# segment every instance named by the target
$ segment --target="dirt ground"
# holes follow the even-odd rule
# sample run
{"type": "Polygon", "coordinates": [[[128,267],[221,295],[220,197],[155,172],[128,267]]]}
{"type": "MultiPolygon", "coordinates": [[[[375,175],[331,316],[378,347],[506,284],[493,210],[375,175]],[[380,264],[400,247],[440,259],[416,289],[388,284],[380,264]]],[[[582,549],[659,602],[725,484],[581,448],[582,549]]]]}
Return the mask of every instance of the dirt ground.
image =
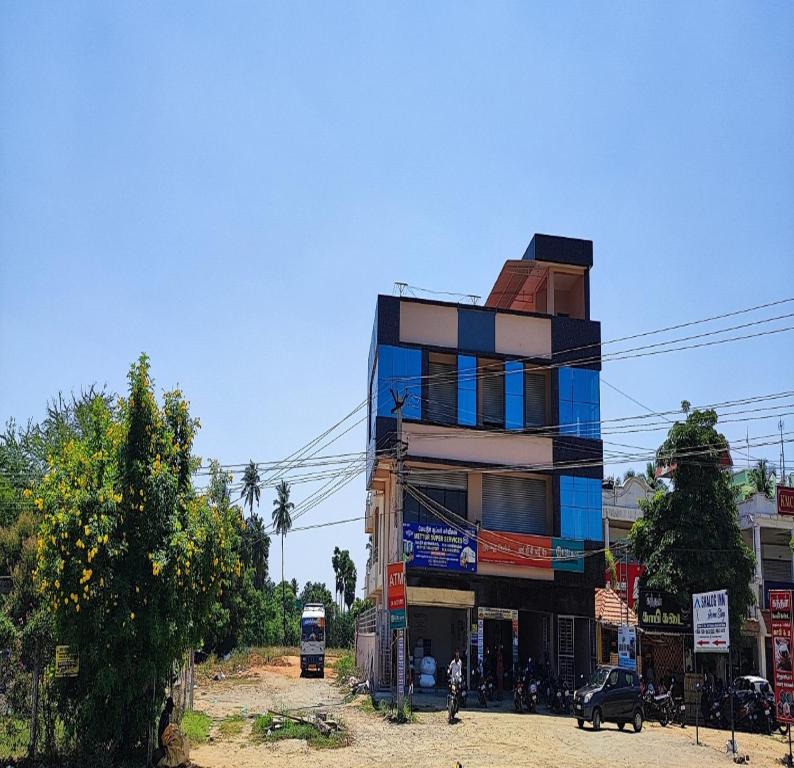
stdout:
{"type": "MultiPolygon", "coordinates": [[[[276,665],[253,668],[244,675],[218,682],[202,681],[195,695],[195,708],[212,716],[211,742],[194,747],[190,756],[199,768],[251,768],[308,765],[314,767],[357,768],[364,766],[409,766],[413,768],[453,767],[458,760],[464,768],[488,767],[555,768],[574,765],[578,768],[614,768],[625,765],[634,768],[685,767],[708,768],[733,764],[725,749],[731,733],[700,728],[700,746],[695,745],[695,728],[662,727],[649,722],[638,735],[607,724],[598,734],[589,729],[579,730],[572,718],[542,714],[518,715],[510,711],[506,702],[503,711],[463,709],[458,722],[448,726],[445,712],[419,712],[416,724],[396,725],[384,721],[380,715],[362,710],[363,697],[344,702],[344,692],[335,687],[331,679],[300,679],[297,657],[286,657],[276,665]],[[331,713],[350,730],[352,745],[334,750],[315,750],[302,741],[290,740],[269,744],[254,744],[251,740],[252,715],[271,709],[311,711],[315,707],[331,713]],[[227,738],[219,733],[218,725],[224,717],[241,713],[248,718],[240,735],[227,738]]],[[[740,733],[736,736],[740,753],[751,755],[751,766],[778,766],[789,745],[781,736],[763,736],[740,733]]]]}

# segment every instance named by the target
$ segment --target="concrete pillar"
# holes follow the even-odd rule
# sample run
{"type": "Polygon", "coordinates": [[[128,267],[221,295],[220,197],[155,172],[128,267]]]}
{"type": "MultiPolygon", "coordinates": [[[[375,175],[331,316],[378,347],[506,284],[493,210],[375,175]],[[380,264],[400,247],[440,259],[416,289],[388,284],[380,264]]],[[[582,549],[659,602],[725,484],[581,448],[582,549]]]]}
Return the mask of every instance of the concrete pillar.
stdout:
{"type": "Polygon", "coordinates": [[[605,548],[610,548],[609,522],[608,518],[604,518],[603,523],[604,533],[603,531],[604,544],[605,548]]]}

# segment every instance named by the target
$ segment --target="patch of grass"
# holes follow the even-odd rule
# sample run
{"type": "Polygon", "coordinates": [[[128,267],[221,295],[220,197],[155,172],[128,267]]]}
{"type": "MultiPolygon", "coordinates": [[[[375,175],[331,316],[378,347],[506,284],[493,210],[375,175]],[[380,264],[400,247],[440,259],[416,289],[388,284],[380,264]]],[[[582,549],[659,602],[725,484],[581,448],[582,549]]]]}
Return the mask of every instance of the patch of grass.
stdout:
{"type": "Polygon", "coordinates": [[[343,684],[352,676],[357,676],[357,672],[354,655],[349,652],[345,652],[337,658],[333,665],[336,675],[337,684],[343,684]]]}
{"type": "Polygon", "coordinates": [[[348,746],[350,742],[349,735],[342,729],[325,736],[311,725],[287,720],[277,730],[273,730],[273,717],[269,713],[256,718],[253,725],[252,734],[253,739],[258,742],[273,742],[288,739],[297,739],[304,740],[312,747],[316,749],[333,749],[348,746]]]}
{"type": "Polygon", "coordinates": [[[0,755],[4,759],[9,758],[20,758],[26,756],[29,740],[29,726],[27,721],[19,718],[11,717],[4,717],[0,719],[0,755]]]}
{"type": "Polygon", "coordinates": [[[197,711],[188,711],[184,713],[180,724],[180,728],[192,745],[204,743],[208,740],[211,722],[211,718],[205,713],[197,711]]]}
{"type": "Polygon", "coordinates": [[[236,714],[234,715],[230,715],[224,718],[219,725],[219,732],[224,736],[237,736],[242,732],[245,720],[245,718],[240,714],[236,714]]]}
{"type": "Polygon", "coordinates": [[[371,696],[367,695],[362,698],[362,699],[357,706],[363,712],[367,714],[379,714],[380,710],[376,708],[374,704],[371,696]]]}

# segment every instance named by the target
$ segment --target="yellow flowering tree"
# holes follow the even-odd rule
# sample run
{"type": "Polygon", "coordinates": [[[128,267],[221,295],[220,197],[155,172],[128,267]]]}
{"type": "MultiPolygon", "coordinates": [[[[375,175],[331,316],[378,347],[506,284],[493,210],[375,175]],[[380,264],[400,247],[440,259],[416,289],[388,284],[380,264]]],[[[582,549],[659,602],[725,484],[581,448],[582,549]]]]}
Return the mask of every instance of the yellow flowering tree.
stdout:
{"type": "Polygon", "coordinates": [[[58,642],[76,646],[80,661],[79,677],[59,682],[60,708],[70,732],[82,747],[98,747],[128,752],[143,741],[159,707],[174,664],[202,640],[213,604],[219,599],[224,581],[239,568],[235,552],[235,517],[194,492],[191,477],[199,462],[191,453],[198,425],[180,391],[166,392],[161,406],[156,400],[147,357],[141,356],[129,372],[129,396],[110,406],[102,397],[93,400],[81,437],[69,440],[50,458],[49,467],[34,502],[45,512],[38,543],[38,586],[53,615],[58,642]]]}

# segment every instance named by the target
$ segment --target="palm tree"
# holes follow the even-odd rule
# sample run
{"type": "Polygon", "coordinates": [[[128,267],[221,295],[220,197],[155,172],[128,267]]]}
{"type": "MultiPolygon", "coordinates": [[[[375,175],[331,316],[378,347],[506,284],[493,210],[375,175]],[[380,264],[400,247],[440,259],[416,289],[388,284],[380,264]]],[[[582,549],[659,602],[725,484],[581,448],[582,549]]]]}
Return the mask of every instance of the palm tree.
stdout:
{"type": "Polygon", "coordinates": [[[658,490],[664,487],[664,485],[660,479],[656,477],[655,466],[654,462],[649,462],[646,464],[645,475],[645,479],[649,487],[654,490],[658,490]]]}
{"type": "Polygon", "coordinates": [[[342,611],[344,587],[343,582],[343,557],[338,545],[334,549],[332,557],[332,566],[335,576],[335,598],[341,613],[342,611]]]}
{"type": "Polygon", "coordinates": [[[283,627],[284,637],[284,645],[287,643],[285,588],[284,577],[284,538],[292,526],[292,519],[291,514],[295,505],[289,499],[291,487],[282,479],[276,487],[277,498],[273,502],[275,508],[272,513],[272,520],[275,533],[281,536],[282,596],[283,627]]]}
{"type": "Polygon", "coordinates": [[[748,476],[748,482],[752,493],[762,493],[768,498],[772,498],[774,490],[772,480],[773,472],[769,470],[767,459],[760,459],[754,468],[749,471],[748,476]]]}
{"type": "Polygon", "coordinates": [[[253,506],[254,500],[259,506],[261,486],[261,481],[256,464],[251,459],[244,471],[242,482],[243,486],[241,493],[240,498],[244,498],[244,505],[249,505],[249,517],[253,516],[253,506]]]}
{"type": "Polygon", "coordinates": [[[250,563],[254,571],[254,586],[258,589],[263,589],[268,573],[268,564],[270,539],[265,530],[264,522],[259,515],[252,515],[247,522],[244,536],[247,541],[247,547],[250,563]]]}

